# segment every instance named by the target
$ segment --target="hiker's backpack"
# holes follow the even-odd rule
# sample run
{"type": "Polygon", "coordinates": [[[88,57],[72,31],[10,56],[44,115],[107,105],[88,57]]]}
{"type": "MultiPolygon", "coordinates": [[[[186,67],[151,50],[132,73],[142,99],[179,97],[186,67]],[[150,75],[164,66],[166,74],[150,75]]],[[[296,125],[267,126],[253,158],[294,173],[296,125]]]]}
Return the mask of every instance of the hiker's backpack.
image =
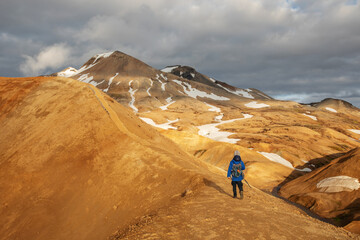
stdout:
{"type": "Polygon", "coordinates": [[[231,172],[232,176],[236,178],[241,176],[244,177],[244,174],[241,168],[242,168],[241,162],[237,163],[239,164],[233,164],[231,172]]]}

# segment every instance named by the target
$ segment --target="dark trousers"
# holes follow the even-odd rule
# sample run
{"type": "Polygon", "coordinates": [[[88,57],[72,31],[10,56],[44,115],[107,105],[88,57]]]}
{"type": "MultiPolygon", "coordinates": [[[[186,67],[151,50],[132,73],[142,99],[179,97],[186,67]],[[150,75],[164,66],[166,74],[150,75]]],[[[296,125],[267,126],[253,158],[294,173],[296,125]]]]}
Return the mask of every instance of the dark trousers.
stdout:
{"type": "Polygon", "coordinates": [[[243,185],[242,181],[232,181],[231,183],[233,187],[233,196],[236,197],[237,195],[236,186],[237,184],[240,192],[243,191],[243,185]]]}

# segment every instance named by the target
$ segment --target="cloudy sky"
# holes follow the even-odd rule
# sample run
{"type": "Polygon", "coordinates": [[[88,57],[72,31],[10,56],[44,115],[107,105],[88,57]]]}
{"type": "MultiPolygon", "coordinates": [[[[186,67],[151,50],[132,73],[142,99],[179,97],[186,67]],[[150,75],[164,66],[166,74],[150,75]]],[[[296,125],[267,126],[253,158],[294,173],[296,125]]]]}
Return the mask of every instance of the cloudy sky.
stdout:
{"type": "Polygon", "coordinates": [[[180,1],[164,0],[104,0],[100,1],[82,0],[0,0],[0,76],[17,77],[52,73],[69,66],[79,67],[94,54],[118,50],[124,52],[137,58],[156,68],[177,64],[188,65],[209,76],[241,88],[256,88],[276,98],[301,102],[319,101],[327,97],[340,98],[360,107],[360,5],[357,0],[199,0],[184,0],[180,1]]]}

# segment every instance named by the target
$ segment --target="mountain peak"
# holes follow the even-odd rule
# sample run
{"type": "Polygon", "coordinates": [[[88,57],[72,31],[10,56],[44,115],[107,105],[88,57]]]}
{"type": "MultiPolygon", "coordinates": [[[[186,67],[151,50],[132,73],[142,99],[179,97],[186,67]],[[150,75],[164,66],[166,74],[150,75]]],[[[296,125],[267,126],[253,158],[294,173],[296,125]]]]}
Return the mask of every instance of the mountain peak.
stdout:
{"type": "Polygon", "coordinates": [[[208,77],[196,71],[195,68],[188,66],[175,65],[171,66],[168,66],[160,71],[167,73],[170,73],[182,78],[198,82],[208,85],[213,86],[215,86],[214,81],[213,81],[208,77]]]}
{"type": "Polygon", "coordinates": [[[72,77],[77,79],[82,76],[88,74],[100,76],[102,79],[112,77],[116,73],[120,73],[126,76],[135,76],[154,75],[155,69],[143,62],[131,56],[119,51],[115,51],[95,55],[90,58],[81,68],[77,70],[73,68],[68,68],[56,74],[58,76],[72,77]]]}
{"type": "Polygon", "coordinates": [[[120,51],[116,51],[93,55],[80,69],[68,68],[54,75],[68,77],[97,86],[105,92],[115,94],[118,101],[122,101],[130,96],[125,91],[131,87],[131,79],[136,83],[136,87],[140,87],[142,91],[146,91],[145,96],[155,97],[156,101],[161,101],[166,99],[170,96],[175,96],[185,94],[193,98],[195,93],[203,92],[200,95],[212,96],[217,95],[227,99],[240,97],[243,98],[272,99],[269,96],[255,89],[241,89],[216,80],[196,71],[194,67],[177,65],[169,66],[161,70],[156,69],[137,59],[120,51]],[[158,92],[158,96],[151,95],[150,88],[153,93],[158,92]],[[184,93],[179,89],[184,88],[184,93]],[[166,94],[160,94],[166,90],[166,94]]]}
{"type": "Polygon", "coordinates": [[[322,108],[331,107],[337,109],[343,108],[353,110],[360,110],[354,106],[350,103],[346,101],[340,99],[330,98],[326,98],[319,102],[310,103],[309,105],[310,105],[317,108],[322,108]]]}

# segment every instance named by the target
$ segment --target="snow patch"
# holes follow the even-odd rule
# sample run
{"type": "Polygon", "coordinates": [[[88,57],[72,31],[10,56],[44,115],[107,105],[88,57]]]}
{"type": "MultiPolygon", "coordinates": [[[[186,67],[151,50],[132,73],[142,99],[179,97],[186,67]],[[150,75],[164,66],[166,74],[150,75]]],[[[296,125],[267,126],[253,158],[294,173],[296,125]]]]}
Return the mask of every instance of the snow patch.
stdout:
{"type": "Polygon", "coordinates": [[[166,81],[168,80],[167,77],[165,77],[161,72],[160,76],[166,81]]]}
{"type": "MultiPolygon", "coordinates": [[[[165,87],[166,83],[164,83],[160,80],[159,76],[160,77],[157,73],[156,78],[161,84],[161,88],[164,92],[165,91],[165,87]]],[[[163,78],[165,77],[161,74],[161,75],[163,78]]]]}
{"type": "Polygon", "coordinates": [[[195,74],[194,73],[190,73],[193,79],[195,76],[195,74]]]}
{"type": "Polygon", "coordinates": [[[75,75],[76,75],[78,70],[72,67],[70,67],[68,68],[63,71],[57,73],[57,76],[66,77],[71,77],[75,75]]]}
{"type": "Polygon", "coordinates": [[[81,67],[77,72],[76,74],[80,74],[80,73],[85,71],[91,68],[97,64],[96,62],[95,64],[91,64],[86,66],[81,67]]]}
{"type": "Polygon", "coordinates": [[[252,108],[259,108],[270,107],[269,105],[262,103],[258,103],[255,101],[253,101],[244,105],[247,107],[252,108]]]}
{"type": "Polygon", "coordinates": [[[215,117],[214,120],[218,122],[220,122],[222,119],[224,115],[222,112],[221,114],[215,117]]]}
{"type": "Polygon", "coordinates": [[[132,79],[129,83],[129,92],[131,97],[131,101],[130,101],[129,105],[134,111],[136,114],[138,111],[138,109],[134,106],[135,98],[135,92],[138,90],[134,90],[131,88],[131,84],[133,81],[132,79]]]}
{"type": "Polygon", "coordinates": [[[90,83],[93,79],[93,76],[90,76],[89,78],[89,73],[85,74],[84,74],[79,77],[78,80],[86,83],[90,83]]]}
{"type": "Polygon", "coordinates": [[[153,85],[153,81],[150,79],[149,78],[150,82],[150,86],[147,90],[148,95],[151,96],[150,92],[149,92],[153,85]]]}
{"type": "Polygon", "coordinates": [[[215,80],[214,79],[210,77],[209,79],[214,83],[217,81],[215,80]]]}
{"type": "Polygon", "coordinates": [[[262,152],[258,152],[271,161],[279,163],[289,168],[294,169],[293,165],[287,160],[283,158],[277,154],[273,153],[262,152]]]}
{"type": "Polygon", "coordinates": [[[211,108],[207,110],[210,111],[219,112],[220,114],[221,110],[221,109],[217,107],[204,102],[204,103],[209,107],[211,108]]]}
{"type": "Polygon", "coordinates": [[[101,84],[105,82],[105,80],[102,80],[102,81],[98,83],[94,81],[89,82],[89,84],[90,84],[96,87],[101,84]]]}
{"type": "Polygon", "coordinates": [[[310,172],[313,171],[309,168],[305,168],[301,169],[295,168],[295,170],[305,172],[310,172]]]}
{"type": "Polygon", "coordinates": [[[113,52],[109,52],[107,53],[98,54],[94,56],[92,56],[96,59],[92,62],[94,63],[100,58],[106,58],[110,56],[112,53],[113,55],[113,52]]]}
{"type": "Polygon", "coordinates": [[[141,119],[146,123],[155,127],[167,130],[170,129],[174,129],[176,130],[177,128],[169,125],[171,125],[172,124],[179,121],[179,119],[174,120],[170,121],[169,119],[167,123],[159,124],[155,123],[152,119],[148,118],[140,117],[140,119],[141,119]]]}
{"type": "Polygon", "coordinates": [[[336,192],[349,191],[358,190],[360,186],[359,181],[358,179],[342,175],[344,176],[338,176],[326,178],[317,183],[317,188],[320,188],[320,192],[326,192],[331,193],[336,192]]]}
{"type": "Polygon", "coordinates": [[[161,70],[163,72],[167,73],[171,73],[173,69],[177,68],[180,66],[178,65],[174,66],[169,66],[161,70]]]}
{"type": "Polygon", "coordinates": [[[304,113],[303,115],[308,117],[316,121],[317,121],[317,118],[315,116],[309,115],[304,113]]]}
{"type": "Polygon", "coordinates": [[[108,92],[108,91],[113,80],[119,73],[116,73],[114,76],[109,79],[108,86],[107,88],[102,91],[107,92],[108,92]]]}
{"type": "Polygon", "coordinates": [[[334,109],[329,107],[326,107],[325,109],[331,112],[337,113],[337,110],[334,109]]]}
{"type": "Polygon", "coordinates": [[[196,99],[198,97],[204,97],[216,100],[220,100],[222,101],[226,100],[230,100],[229,98],[216,95],[212,93],[210,94],[204,92],[192,87],[189,83],[178,81],[180,80],[173,80],[174,82],[183,87],[185,93],[189,96],[196,99]]]}
{"type": "Polygon", "coordinates": [[[350,131],[357,134],[360,134],[360,130],[354,129],[347,129],[350,131]]]}
{"type": "Polygon", "coordinates": [[[216,127],[218,126],[226,123],[230,123],[236,121],[245,119],[250,118],[253,116],[249,114],[243,114],[243,118],[234,119],[223,121],[221,121],[223,114],[220,114],[221,118],[218,120],[221,122],[216,123],[208,124],[196,127],[199,129],[198,134],[216,141],[225,142],[235,144],[241,139],[229,139],[228,137],[235,133],[220,131],[220,129],[216,127]]]}
{"type": "Polygon", "coordinates": [[[243,97],[253,99],[255,98],[250,94],[249,95],[249,91],[247,90],[238,89],[235,91],[229,89],[225,87],[220,84],[216,84],[225,90],[233,94],[243,97]]]}
{"type": "Polygon", "coordinates": [[[168,104],[160,107],[162,110],[168,110],[168,106],[169,106],[174,103],[176,102],[171,100],[173,99],[170,97],[165,100],[169,103],[168,104]]]}
{"type": "Polygon", "coordinates": [[[107,52],[109,53],[98,54],[92,57],[92,58],[96,58],[95,59],[92,64],[90,64],[86,66],[84,66],[79,69],[75,72],[74,73],[72,76],[79,74],[82,72],[87,70],[91,68],[97,64],[98,63],[97,60],[102,57],[105,58],[109,57],[113,52],[107,52]]]}

